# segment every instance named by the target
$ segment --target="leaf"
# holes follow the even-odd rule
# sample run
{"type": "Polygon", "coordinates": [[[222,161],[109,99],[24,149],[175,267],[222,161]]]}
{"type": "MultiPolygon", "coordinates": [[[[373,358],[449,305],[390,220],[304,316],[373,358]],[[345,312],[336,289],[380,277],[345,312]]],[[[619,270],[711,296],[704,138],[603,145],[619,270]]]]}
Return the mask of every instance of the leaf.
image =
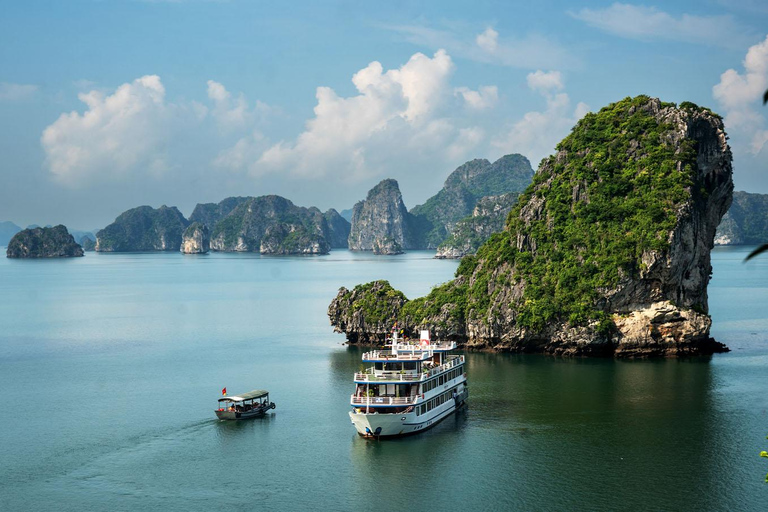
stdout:
{"type": "Polygon", "coordinates": [[[763,253],[764,252],[768,251],[768,244],[763,244],[754,250],[746,257],[744,261],[747,261],[756,256],[763,253]]]}

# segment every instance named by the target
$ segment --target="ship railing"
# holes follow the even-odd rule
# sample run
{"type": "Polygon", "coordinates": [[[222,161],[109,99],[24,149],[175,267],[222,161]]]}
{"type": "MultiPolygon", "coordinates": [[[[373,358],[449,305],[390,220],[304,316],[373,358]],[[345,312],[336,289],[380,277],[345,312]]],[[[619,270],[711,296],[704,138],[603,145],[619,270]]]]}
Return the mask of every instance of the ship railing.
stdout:
{"type": "Polygon", "coordinates": [[[375,374],[371,369],[370,372],[361,372],[355,373],[354,381],[376,382],[383,381],[401,381],[410,382],[422,380],[422,375],[418,373],[412,372],[401,373],[397,372],[390,372],[375,374]]]}
{"type": "Polygon", "coordinates": [[[351,405],[358,405],[384,406],[389,405],[407,405],[414,404],[419,398],[419,396],[397,397],[380,396],[368,397],[351,395],[351,405]]]}
{"type": "Polygon", "coordinates": [[[423,374],[425,378],[431,376],[441,373],[460,364],[464,363],[465,359],[465,355],[459,355],[453,357],[447,362],[442,365],[433,368],[423,367],[424,372],[423,374]]]}
{"type": "Polygon", "coordinates": [[[420,351],[439,350],[439,351],[452,350],[456,348],[456,342],[447,342],[427,343],[416,341],[401,343],[396,344],[396,350],[399,352],[409,352],[413,351],[416,352],[420,351]]]}
{"type": "Polygon", "coordinates": [[[370,368],[364,372],[356,372],[354,378],[355,381],[371,382],[393,381],[398,382],[409,382],[420,381],[445,371],[465,362],[465,355],[450,356],[452,358],[441,366],[432,367],[422,366],[422,373],[404,372],[406,373],[392,372],[385,372],[377,374],[370,368]]]}
{"type": "Polygon", "coordinates": [[[396,354],[390,351],[371,351],[363,354],[362,359],[365,360],[391,360],[406,361],[421,360],[424,358],[422,353],[400,353],[396,354]]]}

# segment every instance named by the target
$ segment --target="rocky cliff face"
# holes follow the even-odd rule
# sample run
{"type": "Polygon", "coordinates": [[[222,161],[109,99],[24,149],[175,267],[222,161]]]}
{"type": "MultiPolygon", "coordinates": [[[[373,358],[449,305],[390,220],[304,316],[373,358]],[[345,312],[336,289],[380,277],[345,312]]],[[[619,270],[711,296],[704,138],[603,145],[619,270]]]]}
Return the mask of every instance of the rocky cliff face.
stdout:
{"type": "Polygon", "coordinates": [[[755,245],[765,243],[768,239],[768,194],[755,194],[743,192],[734,192],[731,206],[718,227],[715,239],[715,245],[755,245]]]}
{"type": "Polygon", "coordinates": [[[210,247],[210,238],[207,226],[199,222],[194,222],[187,227],[182,236],[182,241],[180,251],[185,254],[204,254],[208,252],[210,247]]]}
{"type": "Polygon", "coordinates": [[[95,235],[91,236],[92,235],[85,235],[81,237],[79,242],[82,247],[84,251],[89,252],[95,251],[95,243],[96,245],[95,239],[96,239],[95,235]]]}
{"type": "Polygon", "coordinates": [[[326,239],[332,236],[325,217],[317,208],[305,208],[297,206],[287,199],[273,195],[247,199],[216,223],[212,230],[210,246],[212,250],[234,252],[259,252],[263,254],[326,254],[331,246],[326,239]]]}
{"type": "Polygon", "coordinates": [[[412,231],[412,221],[403,203],[398,184],[395,180],[388,179],[382,181],[369,192],[365,201],[358,202],[354,207],[350,233],[348,243],[350,249],[360,251],[372,251],[376,254],[400,254],[403,250],[417,247],[412,231]]]}
{"type": "Polygon", "coordinates": [[[143,206],[129,210],[118,216],[114,222],[97,233],[97,237],[95,251],[100,252],[132,252],[155,251],[180,251],[182,236],[189,223],[176,207],[168,207],[164,205],[157,209],[147,206],[143,206]]]}
{"type": "Polygon", "coordinates": [[[335,209],[330,209],[323,214],[327,225],[327,240],[331,248],[348,248],[348,240],[351,228],[351,223],[340,215],[335,209]]]}
{"type": "Polygon", "coordinates": [[[437,248],[435,257],[439,259],[449,258],[456,259],[475,253],[479,247],[495,233],[503,230],[505,220],[517,201],[519,193],[512,192],[498,196],[487,196],[481,199],[474,208],[471,216],[457,222],[448,238],[437,248]]]}
{"type": "Polygon", "coordinates": [[[52,227],[25,229],[15,234],[7,245],[7,258],[46,258],[79,257],[84,256],[84,252],[81,246],[75,242],[74,238],[63,225],[52,227]]]}
{"type": "Polygon", "coordinates": [[[711,271],[710,254],[717,226],[730,205],[733,190],[731,156],[720,116],[687,102],[678,106],[642,96],[611,104],[595,114],[587,114],[558,146],[556,154],[542,162],[531,186],[523,193],[503,232],[494,235],[474,255],[463,258],[454,281],[435,288],[428,296],[400,303],[391,287],[380,285],[379,294],[389,298],[372,306],[365,289],[341,290],[328,309],[335,329],[346,333],[349,341],[376,338],[379,331],[389,329],[393,321],[412,332],[429,327],[437,337],[455,339],[469,346],[515,351],[537,351],[572,355],[659,356],[708,353],[725,349],[709,336],[707,289],[711,271]],[[357,301],[349,296],[358,291],[357,301]]]}
{"type": "Polygon", "coordinates": [[[431,249],[438,247],[454,230],[457,223],[471,214],[475,206],[482,197],[500,195],[513,192],[520,193],[529,185],[533,176],[533,170],[527,158],[518,154],[509,154],[492,163],[484,159],[472,160],[459,167],[449,175],[440,191],[424,203],[413,208],[410,212],[416,219],[420,247],[431,249]]]}

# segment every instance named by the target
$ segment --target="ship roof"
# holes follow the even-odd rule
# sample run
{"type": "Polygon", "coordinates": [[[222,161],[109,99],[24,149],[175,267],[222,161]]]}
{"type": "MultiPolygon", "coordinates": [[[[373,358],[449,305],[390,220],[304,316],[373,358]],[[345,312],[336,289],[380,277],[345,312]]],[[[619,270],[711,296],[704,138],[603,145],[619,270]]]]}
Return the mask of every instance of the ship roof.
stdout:
{"type": "Polygon", "coordinates": [[[218,399],[219,402],[224,401],[231,401],[236,402],[254,399],[259,398],[266,396],[269,392],[266,390],[254,390],[248,392],[235,395],[227,396],[218,399]]]}

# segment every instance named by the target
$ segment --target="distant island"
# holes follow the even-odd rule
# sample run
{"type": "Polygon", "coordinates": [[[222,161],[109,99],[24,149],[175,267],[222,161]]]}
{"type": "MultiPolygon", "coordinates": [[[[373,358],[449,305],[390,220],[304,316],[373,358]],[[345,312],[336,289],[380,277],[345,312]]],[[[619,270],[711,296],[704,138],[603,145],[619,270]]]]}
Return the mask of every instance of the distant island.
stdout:
{"type": "Polygon", "coordinates": [[[0,223],[0,246],[7,246],[9,242],[15,234],[23,229],[12,222],[8,221],[4,221],[0,223]]]}
{"type": "MultiPolygon", "coordinates": [[[[347,248],[381,254],[398,254],[407,250],[436,249],[435,258],[459,258],[474,254],[491,235],[502,231],[507,217],[522,191],[531,183],[533,172],[527,159],[520,154],[509,154],[492,163],[484,159],[469,160],[451,173],[438,193],[409,211],[403,203],[397,181],[387,178],[370,190],[366,199],[357,203],[354,208],[339,213],[332,208],[324,213],[315,208],[303,208],[280,196],[230,197],[218,203],[198,203],[188,220],[176,207],[162,206],[158,208],[143,206],[127,210],[104,229],[96,232],[75,230],[70,233],[85,251],[116,252],[177,251],[188,254],[203,254],[209,251],[234,252],[258,252],[264,254],[327,254],[330,250],[347,248]]],[[[733,204],[720,223],[715,239],[715,245],[756,245],[768,240],[768,195],[742,192],[733,192],[733,204]]],[[[12,237],[23,229],[11,222],[0,222],[0,245],[7,245],[12,237]]]]}
{"type": "Polygon", "coordinates": [[[177,208],[164,205],[157,209],[147,206],[131,209],[118,216],[115,221],[96,234],[95,251],[102,252],[174,251],[190,254],[201,254],[209,251],[234,252],[255,252],[263,254],[327,254],[331,248],[346,248],[350,224],[332,209],[324,213],[315,207],[306,208],[297,206],[287,199],[274,195],[255,197],[229,197],[218,203],[197,204],[189,219],[185,218],[177,208]]]}
{"type": "Polygon", "coordinates": [[[711,270],[710,259],[716,228],[731,204],[733,190],[731,156],[721,117],[688,101],[677,105],[642,96],[625,99],[585,116],[557,146],[557,152],[545,160],[510,214],[503,231],[494,235],[478,249],[476,256],[464,256],[453,281],[436,287],[425,297],[409,300],[385,281],[375,281],[349,290],[342,287],[327,312],[336,331],[345,333],[349,343],[382,343],[395,323],[413,336],[421,329],[430,329],[437,338],[455,340],[466,346],[499,350],[577,355],[611,355],[619,357],[665,356],[710,353],[727,349],[710,337],[707,290],[711,270]]]}
{"type": "Polygon", "coordinates": [[[492,163],[484,159],[471,160],[456,169],[448,176],[442,189],[423,204],[408,211],[403,203],[397,180],[385,179],[368,192],[366,199],[355,204],[352,210],[349,249],[360,251],[371,251],[375,254],[399,254],[409,249],[434,249],[444,243],[456,245],[458,249],[439,252],[438,257],[459,257],[472,253],[496,230],[501,229],[502,222],[492,222],[488,215],[471,223],[467,218],[482,201],[481,211],[491,211],[500,216],[499,210],[504,208],[508,212],[517,196],[531,183],[533,172],[528,159],[518,154],[507,155],[492,163]],[[482,228],[467,231],[467,224],[485,224],[482,228]],[[499,209],[491,205],[494,200],[489,198],[499,198],[499,209]],[[457,233],[456,228],[463,220],[462,229],[457,233]]]}
{"type": "Polygon", "coordinates": [[[9,242],[7,248],[7,258],[49,258],[80,257],[85,256],[82,247],[75,242],[74,238],[62,224],[54,227],[39,227],[21,230],[15,234],[9,242]]]}
{"type": "Polygon", "coordinates": [[[520,194],[515,191],[497,196],[487,196],[480,199],[474,209],[471,215],[457,222],[451,231],[450,235],[440,244],[436,251],[436,258],[447,258],[458,259],[468,255],[475,254],[480,246],[494,234],[503,230],[506,218],[516,203],[520,194]]]}
{"type": "Polygon", "coordinates": [[[733,193],[733,203],[719,225],[715,239],[715,245],[755,245],[768,242],[768,194],[755,194],[741,191],[733,193]]]}

